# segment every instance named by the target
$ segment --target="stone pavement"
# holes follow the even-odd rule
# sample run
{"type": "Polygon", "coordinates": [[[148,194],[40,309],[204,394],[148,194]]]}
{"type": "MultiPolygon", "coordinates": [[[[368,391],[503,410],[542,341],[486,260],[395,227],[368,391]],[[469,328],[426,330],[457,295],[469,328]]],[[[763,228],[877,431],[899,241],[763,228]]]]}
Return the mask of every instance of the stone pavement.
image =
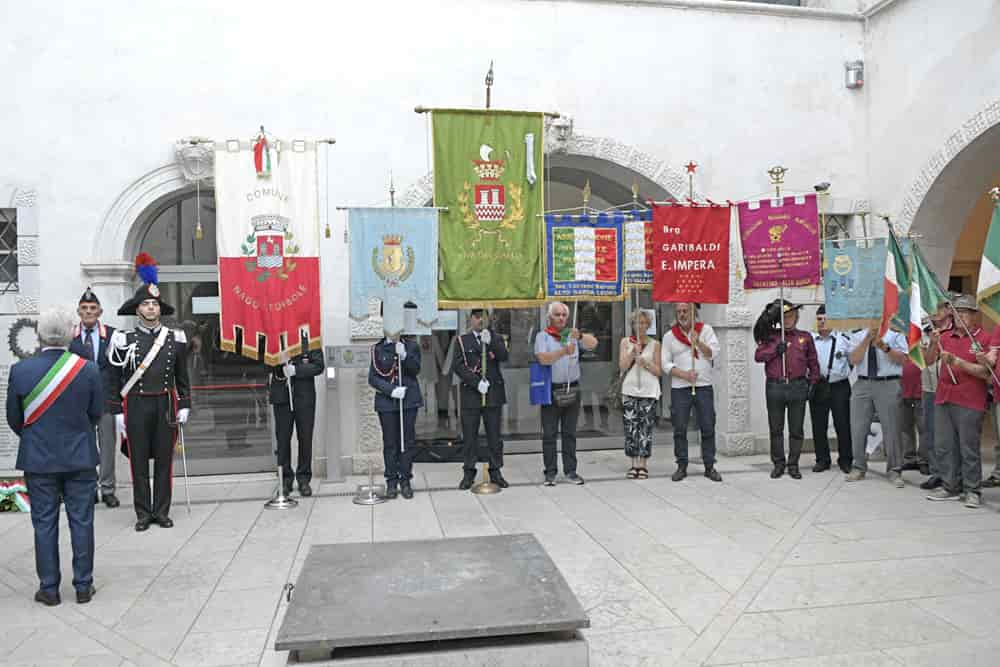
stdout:
{"type": "Polygon", "coordinates": [[[352,505],[350,492],[358,480],[321,486],[319,495],[286,512],[265,511],[262,502],[273,484],[257,476],[201,481],[191,490],[196,502],[189,517],[183,506],[183,489],[177,485],[173,529],[134,533],[132,511],[97,509],[96,595],[89,605],[76,605],[72,593],[67,530],[63,529],[63,604],[49,609],[30,600],[36,586],[29,516],[0,514],[0,604],[6,613],[0,626],[0,665],[283,665],[287,656],[271,648],[285,610],[283,585],[294,580],[311,544],[371,540],[379,541],[533,532],[543,544],[590,615],[592,628],[586,631],[593,665],[761,665],[778,666],[999,664],[1000,642],[995,630],[1000,608],[1000,490],[984,490],[985,507],[972,511],[955,502],[934,503],[924,500],[917,473],[906,473],[907,488],[895,489],[877,474],[858,484],[844,484],[842,474],[805,472],[802,481],[769,479],[765,456],[721,460],[724,483],[715,484],[696,473],[680,484],[665,477],[673,468],[668,456],[656,456],[649,481],[624,480],[624,458],[619,452],[586,452],[579,457],[587,485],[541,488],[540,455],[508,456],[504,474],[515,486],[495,496],[477,496],[454,489],[460,478],[460,465],[417,465],[414,500],[399,499],[371,508],[352,505]]]}

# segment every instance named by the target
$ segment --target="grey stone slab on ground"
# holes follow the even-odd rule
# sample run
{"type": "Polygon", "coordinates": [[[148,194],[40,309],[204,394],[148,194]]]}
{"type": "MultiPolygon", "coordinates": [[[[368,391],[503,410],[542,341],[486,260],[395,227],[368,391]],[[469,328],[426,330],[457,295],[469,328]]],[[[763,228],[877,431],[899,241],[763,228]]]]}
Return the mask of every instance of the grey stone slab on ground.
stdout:
{"type": "Polygon", "coordinates": [[[467,538],[312,546],[295,585],[295,591],[274,645],[277,650],[324,651],[338,648],[565,631],[589,627],[587,614],[542,546],[531,533],[467,538]]]}

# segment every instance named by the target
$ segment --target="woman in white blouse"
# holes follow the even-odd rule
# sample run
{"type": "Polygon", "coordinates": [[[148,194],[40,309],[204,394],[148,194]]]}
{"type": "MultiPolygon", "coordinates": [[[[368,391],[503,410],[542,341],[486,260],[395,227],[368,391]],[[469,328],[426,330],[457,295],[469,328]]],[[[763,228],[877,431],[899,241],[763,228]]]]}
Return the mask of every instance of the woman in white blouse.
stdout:
{"type": "Polygon", "coordinates": [[[625,437],[625,455],[631,459],[631,467],[625,476],[631,479],[648,479],[647,461],[651,454],[656,405],[660,397],[660,343],[646,334],[651,325],[651,319],[647,312],[637,308],[631,319],[632,335],[620,340],[619,367],[624,376],[621,388],[625,437]]]}

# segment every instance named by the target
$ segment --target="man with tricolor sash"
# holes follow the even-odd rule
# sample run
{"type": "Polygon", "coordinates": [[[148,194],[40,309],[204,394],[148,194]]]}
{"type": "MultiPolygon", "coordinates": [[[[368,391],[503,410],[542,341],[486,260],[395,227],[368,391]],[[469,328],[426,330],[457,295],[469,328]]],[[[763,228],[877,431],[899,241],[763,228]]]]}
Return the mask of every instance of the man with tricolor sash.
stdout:
{"type": "Polygon", "coordinates": [[[93,521],[98,459],[95,430],[103,411],[103,391],[98,366],[67,350],[75,318],[69,309],[50,309],[40,315],[37,328],[41,352],[15,364],[10,371],[6,405],[8,426],[21,438],[15,467],[24,472],[31,504],[31,517],[35,535],[35,559],[40,585],[34,599],[48,606],[60,605],[59,522],[60,499],[66,508],[73,551],[73,582],[78,603],[88,603],[94,593],[93,582],[94,531],[93,521]]]}

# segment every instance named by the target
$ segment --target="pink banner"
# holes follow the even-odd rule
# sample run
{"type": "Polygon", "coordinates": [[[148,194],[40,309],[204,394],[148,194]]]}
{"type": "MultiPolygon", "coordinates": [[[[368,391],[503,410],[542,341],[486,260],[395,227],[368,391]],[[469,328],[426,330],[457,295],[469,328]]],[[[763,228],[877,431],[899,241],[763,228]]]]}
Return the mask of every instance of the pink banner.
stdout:
{"type": "Polygon", "coordinates": [[[821,284],[819,227],[816,195],[805,195],[738,203],[739,225],[746,275],[743,289],[757,289],[779,287],[803,287],[821,284]]]}

